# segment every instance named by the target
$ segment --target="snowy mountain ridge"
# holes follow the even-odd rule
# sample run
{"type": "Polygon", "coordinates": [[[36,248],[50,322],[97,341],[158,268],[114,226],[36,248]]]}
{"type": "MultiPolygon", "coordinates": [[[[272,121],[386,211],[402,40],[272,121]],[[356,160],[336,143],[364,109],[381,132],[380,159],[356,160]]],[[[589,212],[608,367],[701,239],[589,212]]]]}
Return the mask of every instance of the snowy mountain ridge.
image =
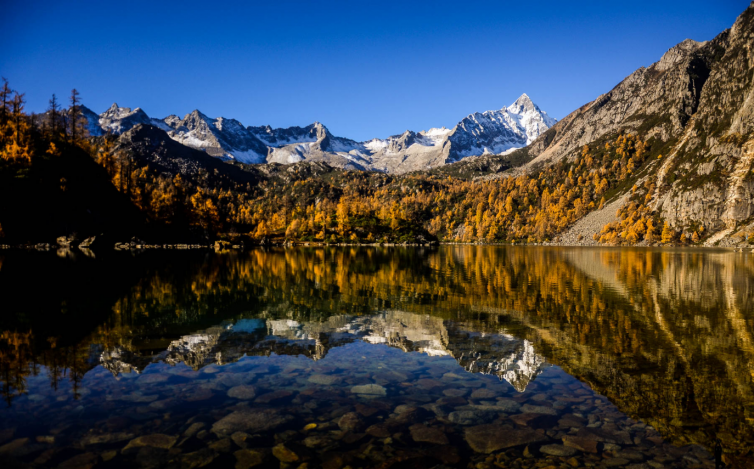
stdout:
{"type": "Polygon", "coordinates": [[[534,104],[526,94],[522,94],[514,103],[502,109],[470,114],[452,128],[433,128],[417,132],[408,130],[399,135],[359,142],[346,138],[333,136],[319,121],[305,127],[274,128],[267,126],[245,126],[236,120],[222,117],[210,118],[196,109],[182,118],[174,115],[161,119],[150,118],[141,108],[125,108],[114,104],[99,116],[87,108],[81,108],[91,135],[95,136],[107,133],[121,134],[138,125],[152,125],[166,131],[172,139],[184,145],[202,150],[215,157],[243,162],[248,164],[273,163],[289,164],[307,160],[325,162],[335,167],[400,173],[436,167],[471,156],[486,154],[501,154],[527,145],[557,122],[534,104]]]}

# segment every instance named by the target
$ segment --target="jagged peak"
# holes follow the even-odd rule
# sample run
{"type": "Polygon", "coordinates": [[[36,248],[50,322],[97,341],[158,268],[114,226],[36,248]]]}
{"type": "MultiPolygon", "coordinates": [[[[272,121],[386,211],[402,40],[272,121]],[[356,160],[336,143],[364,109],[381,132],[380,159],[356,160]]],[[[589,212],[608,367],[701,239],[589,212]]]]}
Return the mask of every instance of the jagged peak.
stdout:
{"type": "Polygon", "coordinates": [[[686,59],[688,56],[696,51],[707,43],[706,41],[700,42],[690,39],[685,39],[685,40],[670,48],[661,58],[656,64],[656,69],[659,71],[664,71],[670,69],[678,63],[686,59]]]}
{"type": "Polygon", "coordinates": [[[526,93],[524,93],[516,99],[516,101],[506,108],[503,108],[504,111],[507,111],[515,114],[519,114],[527,110],[532,111],[541,112],[539,108],[531,99],[526,93]]]}
{"type": "Polygon", "coordinates": [[[524,93],[523,92],[516,100],[511,107],[514,105],[524,106],[528,105],[533,106],[535,106],[528,94],[524,93]]]}
{"type": "Polygon", "coordinates": [[[194,109],[193,111],[185,116],[184,119],[190,117],[197,117],[206,120],[211,119],[203,113],[197,109],[194,109]]]}

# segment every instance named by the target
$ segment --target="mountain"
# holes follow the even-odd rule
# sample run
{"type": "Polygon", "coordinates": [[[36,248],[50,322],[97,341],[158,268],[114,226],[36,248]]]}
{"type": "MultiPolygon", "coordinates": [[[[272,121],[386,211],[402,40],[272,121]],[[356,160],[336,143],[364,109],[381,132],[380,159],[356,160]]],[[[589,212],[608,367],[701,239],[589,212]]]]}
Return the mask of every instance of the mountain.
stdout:
{"type": "Polygon", "coordinates": [[[448,133],[448,140],[452,143],[450,154],[452,160],[459,160],[464,157],[485,154],[485,153],[498,154],[529,145],[533,140],[556,124],[556,120],[550,117],[536,106],[527,95],[523,94],[511,105],[498,111],[489,111],[470,115],[463,119],[453,130],[448,133]]]}
{"type": "Polygon", "coordinates": [[[87,129],[92,136],[100,136],[110,132],[116,134],[120,134],[140,124],[154,125],[166,131],[171,129],[161,120],[151,118],[140,108],[133,109],[118,106],[117,103],[113,103],[109,109],[98,115],[84,106],[81,106],[81,111],[88,124],[87,129]]]}
{"type": "Polygon", "coordinates": [[[184,145],[201,150],[212,156],[251,164],[268,163],[290,164],[302,161],[319,161],[339,168],[399,173],[432,168],[475,155],[504,153],[527,145],[557,122],[534,104],[524,93],[512,104],[499,110],[471,114],[463,119],[453,129],[435,128],[418,132],[408,130],[400,135],[360,142],[332,135],[326,127],[318,122],[305,127],[274,129],[269,126],[246,127],[235,119],[211,118],[196,110],[182,118],[174,115],[161,119],[152,119],[141,109],[120,108],[116,103],[99,116],[87,108],[82,110],[89,123],[90,135],[97,136],[109,132],[120,134],[140,124],[151,125],[166,131],[172,139],[184,145]]]}
{"type": "MultiPolygon", "coordinates": [[[[523,174],[535,174],[543,169],[563,164],[577,168],[584,160],[584,153],[596,158],[624,135],[636,136],[647,145],[649,157],[609,193],[606,206],[586,217],[583,223],[578,223],[563,236],[571,242],[582,237],[578,244],[589,244],[605,225],[610,223],[623,240],[627,236],[629,219],[654,217],[668,223],[671,230],[690,238],[695,233],[708,244],[733,242],[731,238],[741,239],[754,229],[754,59],[754,2],[738,18],[732,27],[710,41],[700,42],[688,39],[671,48],[655,64],[637,69],[611,90],[576,110],[537,137],[528,147],[504,156],[491,156],[465,160],[441,169],[451,174],[475,177],[497,178],[523,174]],[[523,164],[509,173],[491,174],[507,170],[511,161],[523,164]],[[616,208],[624,211],[620,217],[615,217],[616,208]]],[[[588,180],[592,174],[576,174],[588,180]]]]}
{"type": "Polygon", "coordinates": [[[205,150],[210,156],[231,158],[244,163],[264,163],[267,153],[267,147],[237,120],[233,119],[218,118],[214,119],[207,117],[196,109],[181,120],[176,116],[172,115],[163,120],[170,129],[168,135],[173,139],[187,146],[205,150]]]}

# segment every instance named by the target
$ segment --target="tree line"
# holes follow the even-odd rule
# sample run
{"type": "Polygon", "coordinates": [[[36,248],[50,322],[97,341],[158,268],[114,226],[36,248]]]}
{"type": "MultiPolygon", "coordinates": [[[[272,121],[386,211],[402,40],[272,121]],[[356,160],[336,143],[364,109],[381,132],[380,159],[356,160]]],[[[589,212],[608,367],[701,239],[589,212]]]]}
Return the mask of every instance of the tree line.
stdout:
{"type": "Polygon", "coordinates": [[[409,242],[438,240],[448,242],[517,242],[532,243],[550,241],[588,213],[605,205],[606,201],[622,191],[631,190],[631,200],[617,212],[619,220],[604,227],[594,239],[609,244],[698,242],[703,235],[701,229],[679,236],[647,207],[654,187],[634,185],[638,174],[648,165],[651,145],[634,134],[621,132],[583,149],[578,155],[526,174],[469,180],[420,172],[401,176],[330,169],[325,175],[292,169],[282,175],[268,175],[253,184],[205,167],[190,175],[163,169],[122,148],[116,135],[90,138],[81,109],[81,96],[75,88],[71,93],[68,107],[63,109],[54,94],[44,115],[26,114],[24,95],[12,90],[4,79],[1,94],[0,125],[1,163],[21,173],[37,159],[61,157],[71,146],[84,150],[104,169],[112,185],[129,199],[152,225],[172,227],[196,233],[205,238],[249,239],[254,241],[348,243],[409,242]]]}

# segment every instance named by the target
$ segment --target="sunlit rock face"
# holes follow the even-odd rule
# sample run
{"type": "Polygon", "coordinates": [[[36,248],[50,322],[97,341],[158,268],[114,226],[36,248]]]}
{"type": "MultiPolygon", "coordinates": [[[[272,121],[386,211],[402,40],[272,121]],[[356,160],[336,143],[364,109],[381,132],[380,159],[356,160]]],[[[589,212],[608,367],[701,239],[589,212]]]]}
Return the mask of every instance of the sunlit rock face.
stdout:
{"type": "MultiPolygon", "coordinates": [[[[330,349],[358,340],[373,344],[381,344],[408,352],[426,353],[431,356],[449,356],[454,358],[469,372],[495,375],[508,382],[521,393],[546,366],[544,357],[536,353],[531,342],[518,339],[506,333],[482,333],[466,331],[440,318],[399,311],[386,311],[374,315],[356,316],[333,316],[322,322],[301,322],[289,319],[242,319],[233,323],[229,322],[187,335],[173,341],[165,351],[153,357],[153,361],[163,361],[172,365],[183,363],[196,370],[211,364],[221,365],[236,361],[244,356],[277,355],[301,355],[316,360],[323,358],[330,349]]],[[[114,374],[142,370],[148,362],[132,353],[118,347],[102,352],[100,362],[114,374]]]]}

